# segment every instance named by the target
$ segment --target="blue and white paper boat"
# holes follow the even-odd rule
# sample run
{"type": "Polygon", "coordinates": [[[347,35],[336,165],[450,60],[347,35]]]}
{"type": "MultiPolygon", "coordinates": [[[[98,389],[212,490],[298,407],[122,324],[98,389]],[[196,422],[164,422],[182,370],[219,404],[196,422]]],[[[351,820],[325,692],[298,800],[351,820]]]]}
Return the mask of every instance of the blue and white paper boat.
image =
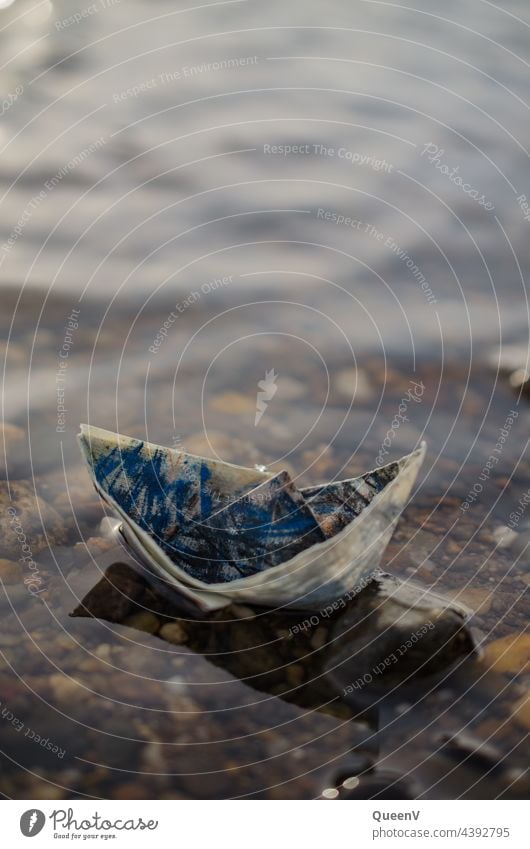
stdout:
{"type": "Polygon", "coordinates": [[[406,504],[425,453],[425,445],[401,459],[356,478],[298,489],[286,470],[274,474],[201,457],[82,424],[79,441],[96,488],[106,503],[122,520],[121,531],[127,543],[145,565],[204,612],[219,609],[234,601],[274,607],[317,610],[366,583],[376,570],[399,517],[406,504]]]}

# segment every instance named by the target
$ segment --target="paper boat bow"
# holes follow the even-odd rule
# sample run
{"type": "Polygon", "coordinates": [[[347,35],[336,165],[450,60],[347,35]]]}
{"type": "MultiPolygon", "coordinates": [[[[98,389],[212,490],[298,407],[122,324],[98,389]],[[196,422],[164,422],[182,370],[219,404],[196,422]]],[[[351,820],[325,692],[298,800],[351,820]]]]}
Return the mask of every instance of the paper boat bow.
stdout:
{"type": "Polygon", "coordinates": [[[235,601],[303,609],[318,609],[365,584],[376,570],[412,488],[425,452],[425,445],[400,460],[353,479],[297,489],[287,471],[272,474],[201,457],[82,424],[79,441],[95,485],[102,498],[122,519],[121,532],[132,549],[150,569],[203,611],[219,609],[235,601]]]}

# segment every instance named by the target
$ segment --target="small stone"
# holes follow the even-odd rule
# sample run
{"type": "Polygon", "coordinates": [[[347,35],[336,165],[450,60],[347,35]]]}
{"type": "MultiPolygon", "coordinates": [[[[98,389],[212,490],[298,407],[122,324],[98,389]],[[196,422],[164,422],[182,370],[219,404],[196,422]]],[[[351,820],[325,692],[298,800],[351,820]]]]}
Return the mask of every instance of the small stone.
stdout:
{"type": "Polygon", "coordinates": [[[210,404],[211,408],[216,411],[236,416],[248,413],[254,413],[256,408],[256,398],[234,392],[225,392],[212,398],[210,404]]]}
{"type": "Polygon", "coordinates": [[[93,652],[94,656],[95,656],[102,660],[109,660],[111,656],[111,646],[108,644],[100,644],[93,652]]]}
{"type": "Polygon", "coordinates": [[[185,630],[181,624],[177,622],[171,622],[165,624],[161,627],[158,635],[163,639],[174,644],[182,644],[187,642],[188,636],[185,630]]]}
{"type": "Polygon", "coordinates": [[[523,386],[526,395],[528,392],[528,386],[526,386],[530,377],[530,373],[526,369],[522,368],[518,368],[509,375],[509,380],[510,385],[513,389],[518,390],[523,386]]]}
{"type": "Polygon", "coordinates": [[[291,687],[297,687],[301,685],[304,681],[305,675],[303,666],[299,664],[292,664],[287,667],[286,674],[287,679],[288,683],[291,687]]]}
{"type": "Polygon", "coordinates": [[[22,581],[22,577],[21,568],[19,564],[11,560],[4,559],[0,559],[0,579],[4,584],[9,585],[17,584],[22,581]]]}
{"type": "Polygon", "coordinates": [[[499,549],[506,549],[516,554],[521,554],[526,551],[530,540],[530,534],[527,528],[523,529],[517,531],[507,526],[500,526],[492,533],[499,549]]]}
{"type": "Polygon", "coordinates": [[[0,484],[0,557],[12,558],[13,554],[29,558],[33,557],[49,545],[61,545],[66,539],[65,529],[60,515],[40,497],[36,496],[31,483],[23,481],[11,481],[8,489],[6,484],[0,484]]]}
{"type": "Polygon", "coordinates": [[[482,659],[482,663],[488,668],[500,673],[518,674],[527,670],[530,657],[530,634],[521,633],[504,637],[493,642],[486,646],[482,659]]]}
{"type": "Polygon", "coordinates": [[[122,624],[132,628],[152,634],[156,634],[159,629],[160,623],[158,618],[153,613],[146,611],[135,613],[127,617],[123,620],[122,624]]]}
{"type": "Polygon", "coordinates": [[[494,529],[493,534],[494,539],[499,549],[505,549],[510,548],[517,538],[518,536],[517,532],[505,525],[501,525],[494,529]]]}
{"type": "Polygon", "coordinates": [[[72,679],[62,674],[58,673],[50,675],[48,682],[54,696],[58,701],[65,702],[75,701],[76,702],[86,699],[87,695],[87,690],[72,679]]]}
{"type": "Polygon", "coordinates": [[[339,791],[335,788],[327,788],[322,791],[322,798],[329,800],[337,799],[339,795],[339,791]]]}
{"type": "Polygon", "coordinates": [[[342,396],[354,402],[359,402],[368,401],[372,398],[373,394],[372,388],[368,377],[365,372],[352,366],[341,370],[335,376],[334,384],[337,390],[342,396]]]}
{"type": "Polygon", "coordinates": [[[236,618],[241,619],[252,619],[256,618],[256,614],[254,610],[248,606],[241,604],[235,603],[230,606],[230,611],[236,618]]]}

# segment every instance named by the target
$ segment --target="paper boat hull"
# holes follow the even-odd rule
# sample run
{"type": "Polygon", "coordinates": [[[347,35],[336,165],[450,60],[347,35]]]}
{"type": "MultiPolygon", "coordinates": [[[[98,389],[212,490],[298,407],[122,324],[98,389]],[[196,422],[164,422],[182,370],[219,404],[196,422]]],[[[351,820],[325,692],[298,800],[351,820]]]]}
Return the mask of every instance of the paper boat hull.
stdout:
{"type": "MultiPolygon", "coordinates": [[[[233,602],[244,602],[273,608],[282,607],[307,610],[318,610],[339,599],[362,589],[376,572],[400,515],[407,503],[425,452],[425,445],[395,463],[378,471],[385,475],[385,469],[392,469],[391,479],[371,499],[364,509],[333,535],[312,543],[284,561],[256,573],[224,582],[205,583],[175,562],[151,534],[129,515],[112,495],[106,480],[94,472],[98,441],[108,444],[113,440],[128,440],[110,432],[83,426],[80,441],[83,453],[91,470],[95,486],[106,503],[122,520],[121,531],[127,543],[141,561],[171,588],[193,603],[199,611],[207,612],[222,608],[233,602]]],[[[216,463],[214,471],[222,482],[228,480],[231,487],[244,478],[246,486],[256,487],[270,479],[269,475],[229,464],[216,463]]],[[[322,488],[312,487],[302,491],[309,503],[317,504],[315,493],[322,488]]],[[[144,443],[149,449],[166,451],[178,456],[182,453],[144,443]]],[[[358,478],[340,483],[342,487],[362,480],[358,478]]]]}

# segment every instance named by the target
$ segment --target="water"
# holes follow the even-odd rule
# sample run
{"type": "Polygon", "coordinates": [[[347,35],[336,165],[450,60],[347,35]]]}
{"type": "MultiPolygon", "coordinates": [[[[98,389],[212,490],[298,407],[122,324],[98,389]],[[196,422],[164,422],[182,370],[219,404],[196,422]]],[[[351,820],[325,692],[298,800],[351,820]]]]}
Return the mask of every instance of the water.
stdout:
{"type": "MultiPolygon", "coordinates": [[[[7,432],[3,513],[14,502],[40,575],[40,597],[30,596],[17,534],[4,537],[2,704],[24,727],[4,718],[0,732],[6,759],[0,789],[9,796],[233,796],[314,797],[351,765],[351,749],[366,753],[373,730],[341,709],[319,710],[331,697],[327,678],[307,704],[285,699],[285,690],[313,674],[312,661],[284,655],[285,670],[272,685],[259,679],[261,669],[286,651],[281,633],[285,623],[267,619],[191,632],[177,644],[145,632],[148,620],[122,620],[152,609],[151,631],[173,621],[163,603],[142,586],[120,617],[108,602],[94,619],[68,616],[113,563],[133,561],[101,533],[102,512],[79,458],[75,437],[80,420],[238,463],[288,469],[306,485],[372,468],[388,440],[388,460],[427,440],[429,455],[415,495],[385,556],[387,570],[464,601],[477,611],[475,626],[483,645],[524,632],[528,620],[525,494],[528,488],[528,401],[510,385],[509,372],[525,366],[528,345],[527,272],[528,121],[524,102],[528,69],[527,4],[423,4],[419,12],[380,2],[296,4],[220,3],[196,8],[166,3],[18,3],[0,8],[2,106],[0,175],[4,229],[0,248],[5,354],[3,418],[13,427],[7,432]],[[276,394],[255,427],[257,385],[271,369],[278,375],[276,394]],[[413,383],[422,387],[420,402],[406,401],[405,421],[392,424],[413,383]],[[516,343],[509,367],[499,368],[497,350],[516,343]],[[269,646],[257,659],[238,645],[269,646]],[[518,509],[514,540],[503,529],[518,509]],[[35,743],[35,734],[56,744],[59,753],[35,743]],[[225,660],[236,648],[240,662],[225,660]]],[[[431,797],[524,795],[524,721],[512,714],[527,690],[523,650],[512,645],[503,669],[471,660],[468,670],[407,713],[399,703],[385,707],[373,753],[379,774],[412,775],[418,785],[410,792],[431,797]],[[439,735],[464,733],[495,748],[489,763],[440,750],[439,735]]]]}

